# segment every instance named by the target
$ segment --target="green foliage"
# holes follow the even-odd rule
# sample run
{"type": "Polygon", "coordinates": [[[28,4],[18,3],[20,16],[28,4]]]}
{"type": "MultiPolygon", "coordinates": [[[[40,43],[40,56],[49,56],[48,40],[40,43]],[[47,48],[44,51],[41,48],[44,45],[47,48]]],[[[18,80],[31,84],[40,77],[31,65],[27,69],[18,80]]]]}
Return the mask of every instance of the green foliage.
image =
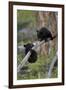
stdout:
{"type": "Polygon", "coordinates": [[[17,13],[17,26],[18,30],[19,30],[25,27],[29,27],[32,28],[35,24],[36,17],[34,15],[35,11],[25,10],[18,10],[17,13]]]}

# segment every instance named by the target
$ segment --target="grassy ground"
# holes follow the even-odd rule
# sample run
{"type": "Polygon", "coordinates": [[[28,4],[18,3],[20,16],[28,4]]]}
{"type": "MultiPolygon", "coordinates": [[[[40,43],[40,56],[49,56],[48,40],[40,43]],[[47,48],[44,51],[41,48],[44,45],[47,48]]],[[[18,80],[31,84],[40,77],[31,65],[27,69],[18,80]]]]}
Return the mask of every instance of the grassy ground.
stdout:
{"type": "MultiPolygon", "coordinates": [[[[24,66],[28,66],[27,67],[26,73],[18,73],[17,78],[18,80],[25,79],[38,79],[47,78],[47,74],[49,69],[50,64],[54,56],[56,51],[53,49],[51,50],[51,54],[47,56],[39,55],[38,54],[38,58],[36,62],[32,64],[30,63],[29,63],[24,66]]],[[[55,67],[54,68],[52,72],[52,77],[50,78],[56,78],[57,76],[57,70],[58,70],[57,66],[55,67]]],[[[20,63],[23,57],[24,59],[24,56],[23,56],[21,55],[22,54],[18,55],[19,60],[18,58],[18,63],[20,63]]]]}

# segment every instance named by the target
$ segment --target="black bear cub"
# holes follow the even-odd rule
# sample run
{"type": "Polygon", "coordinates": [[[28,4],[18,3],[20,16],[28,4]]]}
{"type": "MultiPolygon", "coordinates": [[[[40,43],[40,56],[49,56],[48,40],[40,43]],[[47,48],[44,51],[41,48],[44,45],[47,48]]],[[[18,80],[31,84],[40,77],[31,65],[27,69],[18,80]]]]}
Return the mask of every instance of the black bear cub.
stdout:
{"type": "Polygon", "coordinates": [[[37,30],[37,36],[40,41],[45,40],[45,42],[49,40],[48,39],[52,40],[57,36],[52,37],[52,35],[50,31],[45,27],[43,27],[39,30],[37,30]]]}
{"type": "Polygon", "coordinates": [[[27,43],[29,44],[24,45],[25,49],[25,56],[30,50],[31,54],[28,60],[29,63],[35,63],[37,59],[37,55],[36,51],[31,49],[34,45],[31,43],[27,43]]]}

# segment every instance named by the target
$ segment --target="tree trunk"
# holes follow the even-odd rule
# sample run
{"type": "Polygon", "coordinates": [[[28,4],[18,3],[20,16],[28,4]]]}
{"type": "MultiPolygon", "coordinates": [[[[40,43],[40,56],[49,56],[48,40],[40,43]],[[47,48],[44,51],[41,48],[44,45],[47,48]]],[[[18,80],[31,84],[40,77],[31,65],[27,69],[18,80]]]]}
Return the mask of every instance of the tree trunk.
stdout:
{"type": "MultiPolygon", "coordinates": [[[[54,36],[57,34],[57,14],[56,14],[53,12],[45,12],[39,11],[37,14],[37,20],[36,25],[37,23],[37,29],[40,30],[40,28],[45,27],[49,29],[51,32],[53,37],[54,36]]],[[[46,43],[42,45],[41,44],[40,50],[41,48],[41,54],[43,55],[47,55],[49,52],[49,43],[48,42],[46,43]]],[[[57,40],[58,39],[54,39],[52,42],[51,47],[56,48],[57,44],[56,46],[57,40]]]]}

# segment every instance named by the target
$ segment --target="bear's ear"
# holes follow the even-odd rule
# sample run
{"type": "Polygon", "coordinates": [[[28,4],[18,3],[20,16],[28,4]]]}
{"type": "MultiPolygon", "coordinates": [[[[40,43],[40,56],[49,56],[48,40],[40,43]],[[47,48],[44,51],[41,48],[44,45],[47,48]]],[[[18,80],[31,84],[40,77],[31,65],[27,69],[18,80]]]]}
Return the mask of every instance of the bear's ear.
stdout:
{"type": "Polygon", "coordinates": [[[26,47],[26,45],[23,46],[26,47]]]}
{"type": "Polygon", "coordinates": [[[39,31],[40,30],[36,30],[37,34],[39,31]]]}

